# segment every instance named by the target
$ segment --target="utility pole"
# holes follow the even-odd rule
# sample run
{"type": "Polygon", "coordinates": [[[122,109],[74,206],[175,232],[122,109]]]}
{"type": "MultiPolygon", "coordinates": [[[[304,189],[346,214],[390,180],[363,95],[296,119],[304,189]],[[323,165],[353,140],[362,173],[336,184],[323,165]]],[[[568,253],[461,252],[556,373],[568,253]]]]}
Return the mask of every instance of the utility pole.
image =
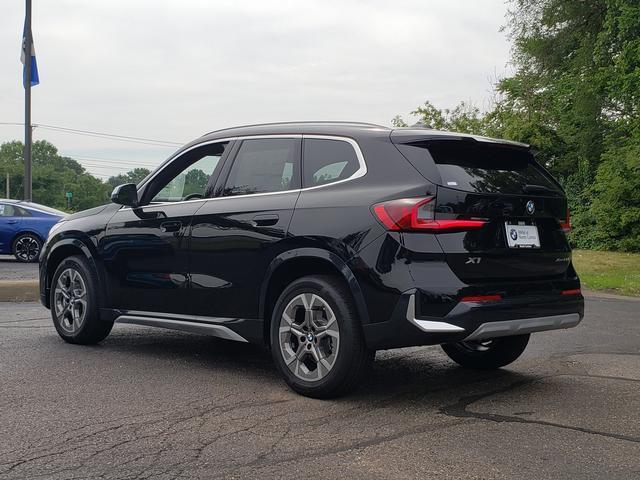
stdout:
{"type": "Polygon", "coordinates": [[[6,199],[10,199],[10,175],[7,171],[6,176],[6,199]]]}
{"type": "Polygon", "coordinates": [[[25,124],[24,161],[24,201],[32,201],[32,138],[31,115],[31,68],[32,36],[31,30],[32,4],[31,0],[26,0],[25,34],[25,43],[24,47],[25,51],[25,124]]]}

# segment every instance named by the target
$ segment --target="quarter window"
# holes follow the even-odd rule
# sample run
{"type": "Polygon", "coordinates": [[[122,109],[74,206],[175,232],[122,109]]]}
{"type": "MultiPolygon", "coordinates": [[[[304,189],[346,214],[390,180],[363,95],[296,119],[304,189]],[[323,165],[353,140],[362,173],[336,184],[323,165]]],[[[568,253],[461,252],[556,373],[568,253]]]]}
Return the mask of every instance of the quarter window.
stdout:
{"type": "Polygon", "coordinates": [[[299,172],[300,140],[287,138],[271,138],[269,139],[256,139],[244,140],[241,145],[229,174],[224,190],[224,196],[228,196],[285,191],[299,188],[299,172]]]}
{"type": "Polygon", "coordinates": [[[360,165],[355,151],[352,145],[346,141],[327,139],[318,139],[310,138],[304,140],[304,154],[303,158],[304,168],[304,186],[309,187],[321,185],[349,178],[358,170],[360,165]]]}

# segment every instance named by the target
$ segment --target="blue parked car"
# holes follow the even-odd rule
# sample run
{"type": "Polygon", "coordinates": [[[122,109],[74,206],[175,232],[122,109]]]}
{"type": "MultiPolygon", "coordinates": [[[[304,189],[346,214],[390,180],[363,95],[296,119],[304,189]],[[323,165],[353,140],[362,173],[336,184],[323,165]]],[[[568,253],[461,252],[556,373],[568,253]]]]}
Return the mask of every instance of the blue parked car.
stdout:
{"type": "Polygon", "coordinates": [[[13,254],[19,262],[34,262],[38,260],[43,243],[46,239],[52,226],[67,215],[64,212],[35,203],[13,200],[0,199],[0,254],[13,254]]]}

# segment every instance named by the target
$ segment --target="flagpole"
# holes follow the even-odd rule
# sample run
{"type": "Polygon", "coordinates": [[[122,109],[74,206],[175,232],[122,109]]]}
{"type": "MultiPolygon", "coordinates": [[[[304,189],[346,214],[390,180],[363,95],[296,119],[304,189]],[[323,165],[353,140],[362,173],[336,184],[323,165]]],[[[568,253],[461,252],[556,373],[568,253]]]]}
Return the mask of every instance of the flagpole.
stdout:
{"type": "Polygon", "coordinates": [[[31,28],[32,4],[31,0],[26,0],[25,35],[25,93],[25,120],[24,124],[25,128],[24,157],[24,201],[32,201],[32,138],[31,115],[31,61],[32,41],[31,28]]]}

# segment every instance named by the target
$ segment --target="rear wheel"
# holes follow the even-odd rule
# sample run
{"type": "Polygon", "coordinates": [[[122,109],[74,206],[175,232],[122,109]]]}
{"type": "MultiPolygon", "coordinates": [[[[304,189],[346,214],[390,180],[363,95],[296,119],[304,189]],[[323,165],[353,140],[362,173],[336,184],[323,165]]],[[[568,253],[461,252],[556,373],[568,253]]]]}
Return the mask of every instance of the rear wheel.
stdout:
{"type": "Polygon", "coordinates": [[[295,391],[306,396],[318,398],[330,398],[344,394],[354,389],[366,373],[376,353],[366,348],[358,317],[350,294],[340,280],[331,275],[302,277],[289,285],[280,296],[275,305],[271,322],[270,342],[275,363],[289,386],[295,391]]]}
{"type": "Polygon", "coordinates": [[[36,235],[29,233],[24,233],[16,238],[13,244],[13,253],[15,257],[19,262],[23,262],[25,263],[38,261],[42,245],[41,240],[36,235]]]}
{"type": "Polygon", "coordinates": [[[77,344],[92,344],[97,343],[107,337],[113,326],[113,322],[100,321],[98,313],[97,294],[97,281],[96,274],[82,257],[73,256],[63,260],[57,268],[52,279],[50,305],[54,325],[59,335],[67,342],[77,344]]]}
{"type": "Polygon", "coordinates": [[[454,361],[463,367],[475,369],[494,369],[502,367],[511,363],[517,359],[524,351],[531,335],[527,334],[526,335],[510,336],[484,340],[461,342],[441,345],[445,353],[454,361]]]}

